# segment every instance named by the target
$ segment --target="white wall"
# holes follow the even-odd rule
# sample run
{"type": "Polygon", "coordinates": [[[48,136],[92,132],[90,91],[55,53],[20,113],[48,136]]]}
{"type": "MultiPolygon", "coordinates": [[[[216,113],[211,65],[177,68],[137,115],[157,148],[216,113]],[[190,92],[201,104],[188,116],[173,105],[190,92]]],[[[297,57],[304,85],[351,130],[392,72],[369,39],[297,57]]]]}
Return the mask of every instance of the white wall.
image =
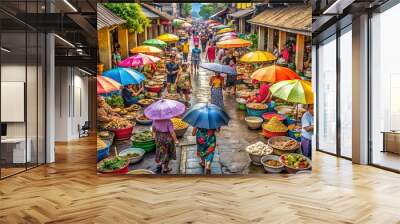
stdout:
{"type": "Polygon", "coordinates": [[[55,117],[56,121],[55,123],[56,127],[55,138],[56,141],[70,141],[79,138],[78,125],[83,125],[88,119],[88,78],[82,75],[85,75],[75,68],[69,67],[56,67],[56,80],[55,84],[56,88],[55,93],[55,117]]]}

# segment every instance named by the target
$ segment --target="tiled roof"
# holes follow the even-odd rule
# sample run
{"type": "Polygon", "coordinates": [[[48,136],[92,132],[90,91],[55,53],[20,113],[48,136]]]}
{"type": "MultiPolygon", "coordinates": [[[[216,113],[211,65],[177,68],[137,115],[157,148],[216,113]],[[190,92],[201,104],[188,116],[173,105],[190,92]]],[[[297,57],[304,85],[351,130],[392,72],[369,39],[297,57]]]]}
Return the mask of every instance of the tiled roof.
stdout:
{"type": "Polygon", "coordinates": [[[251,14],[256,10],[254,9],[245,9],[243,10],[239,10],[233,13],[229,14],[230,17],[237,18],[241,18],[247,16],[251,14]]]}

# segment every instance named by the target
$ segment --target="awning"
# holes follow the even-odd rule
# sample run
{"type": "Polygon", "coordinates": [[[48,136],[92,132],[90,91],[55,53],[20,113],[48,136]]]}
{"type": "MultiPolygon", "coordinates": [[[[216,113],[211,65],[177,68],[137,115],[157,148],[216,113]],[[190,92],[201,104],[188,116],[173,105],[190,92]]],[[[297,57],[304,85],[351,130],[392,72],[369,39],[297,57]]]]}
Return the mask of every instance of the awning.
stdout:
{"type": "Polygon", "coordinates": [[[251,14],[256,10],[254,9],[246,9],[242,10],[239,10],[233,13],[227,15],[233,18],[237,18],[236,19],[245,17],[251,14]]]}
{"type": "Polygon", "coordinates": [[[259,14],[248,21],[249,23],[261,26],[284,31],[292,33],[303,34],[301,35],[312,36],[311,28],[312,22],[312,9],[310,4],[292,5],[287,7],[269,8],[259,14]]]}
{"type": "Polygon", "coordinates": [[[228,12],[228,8],[227,7],[223,9],[222,10],[217,12],[217,13],[214,14],[209,17],[211,19],[217,17],[223,16],[224,15],[228,12]]]}
{"type": "Polygon", "coordinates": [[[145,8],[164,19],[170,20],[174,20],[172,19],[176,18],[164,12],[149,4],[145,3],[141,3],[142,8],[145,8]]]}
{"type": "Polygon", "coordinates": [[[142,10],[146,17],[150,19],[158,19],[161,17],[159,16],[158,15],[143,7],[142,6],[142,10]]]}
{"type": "Polygon", "coordinates": [[[111,27],[115,25],[120,25],[126,23],[126,20],[123,19],[119,17],[109,10],[103,5],[101,3],[97,3],[97,30],[103,29],[104,28],[111,27]]]}

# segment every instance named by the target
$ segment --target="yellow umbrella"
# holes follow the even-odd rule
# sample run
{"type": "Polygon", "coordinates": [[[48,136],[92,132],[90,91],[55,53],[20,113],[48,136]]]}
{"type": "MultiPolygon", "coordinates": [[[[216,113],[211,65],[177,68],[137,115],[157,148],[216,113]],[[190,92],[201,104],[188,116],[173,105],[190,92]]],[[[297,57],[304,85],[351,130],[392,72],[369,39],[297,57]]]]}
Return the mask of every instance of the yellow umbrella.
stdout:
{"type": "Polygon", "coordinates": [[[229,32],[231,32],[236,31],[232,28],[226,28],[219,30],[217,33],[217,34],[221,34],[229,32]]]}
{"type": "Polygon", "coordinates": [[[218,49],[219,48],[236,48],[247,47],[252,45],[252,42],[238,38],[236,39],[234,39],[222,41],[216,43],[218,49]]]}
{"type": "Polygon", "coordinates": [[[304,80],[300,80],[294,79],[296,80],[289,80],[281,81],[275,84],[270,87],[270,90],[273,96],[277,97],[284,100],[288,102],[300,104],[313,104],[314,102],[314,97],[312,89],[311,82],[309,81],[304,80]]]}
{"type": "Polygon", "coordinates": [[[179,37],[173,34],[172,34],[167,33],[163,34],[157,37],[157,39],[161,40],[165,42],[172,43],[179,41],[179,37]]]}
{"type": "Polygon", "coordinates": [[[158,48],[153,46],[142,45],[131,49],[130,52],[136,54],[136,53],[153,54],[157,54],[162,53],[162,50],[158,48]]]}
{"type": "Polygon", "coordinates": [[[240,58],[241,63],[242,62],[253,63],[264,62],[273,61],[277,59],[273,54],[267,51],[253,51],[255,52],[251,52],[247,53],[240,58]]]}

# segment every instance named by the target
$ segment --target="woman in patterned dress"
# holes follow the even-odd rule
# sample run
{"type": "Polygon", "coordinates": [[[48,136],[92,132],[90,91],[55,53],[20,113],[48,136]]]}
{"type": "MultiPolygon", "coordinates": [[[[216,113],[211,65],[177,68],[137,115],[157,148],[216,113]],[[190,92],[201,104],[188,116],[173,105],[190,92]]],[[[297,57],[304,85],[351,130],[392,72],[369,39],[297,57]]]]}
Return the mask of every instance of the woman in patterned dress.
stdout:
{"type": "Polygon", "coordinates": [[[179,144],[178,140],[175,133],[172,122],[169,118],[165,120],[154,120],[152,126],[153,136],[155,140],[156,144],[156,149],[155,162],[160,165],[160,167],[163,173],[167,173],[172,170],[169,167],[169,160],[176,160],[176,151],[175,144],[179,144]]]}
{"type": "Polygon", "coordinates": [[[211,103],[216,105],[223,109],[224,107],[223,97],[224,79],[221,75],[220,73],[216,73],[212,78],[211,76],[209,84],[211,87],[211,103]]]}
{"type": "Polygon", "coordinates": [[[216,146],[216,136],[215,134],[217,130],[213,129],[193,128],[192,136],[196,136],[197,152],[197,156],[200,157],[201,161],[200,160],[200,165],[205,168],[205,174],[211,174],[211,166],[214,156],[214,154],[216,146]]]}

